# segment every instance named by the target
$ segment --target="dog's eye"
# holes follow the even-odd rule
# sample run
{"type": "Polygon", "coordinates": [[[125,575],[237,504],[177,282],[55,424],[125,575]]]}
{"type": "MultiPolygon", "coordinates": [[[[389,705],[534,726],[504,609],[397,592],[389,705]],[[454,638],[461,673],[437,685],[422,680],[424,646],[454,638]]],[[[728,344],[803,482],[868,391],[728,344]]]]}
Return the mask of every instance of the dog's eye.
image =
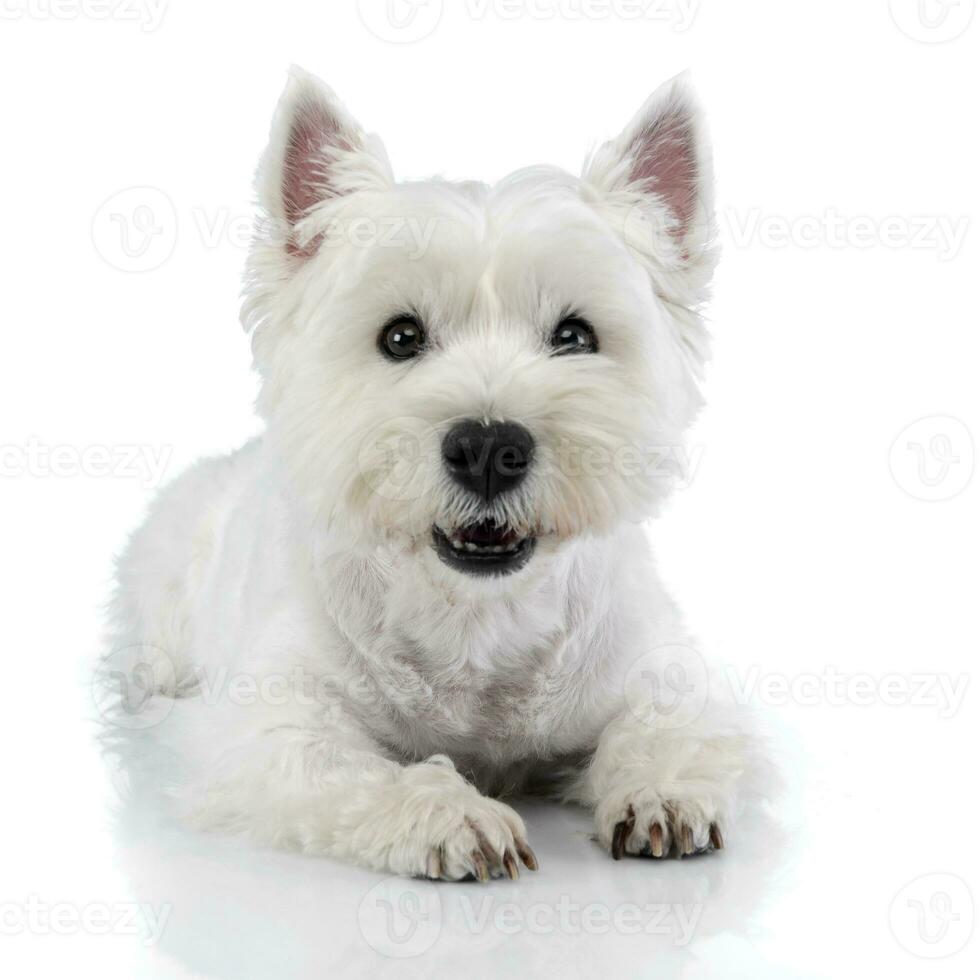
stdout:
{"type": "Polygon", "coordinates": [[[400,317],[385,326],[379,339],[381,349],[388,357],[398,360],[406,360],[414,357],[421,353],[424,343],[424,333],[418,321],[410,317],[400,317]]]}
{"type": "Polygon", "coordinates": [[[583,319],[576,317],[567,317],[560,322],[553,332],[550,342],[554,355],[561,355],[573,353],[594,353],[598,351],[598,344],[592,327],[583,319]]]}

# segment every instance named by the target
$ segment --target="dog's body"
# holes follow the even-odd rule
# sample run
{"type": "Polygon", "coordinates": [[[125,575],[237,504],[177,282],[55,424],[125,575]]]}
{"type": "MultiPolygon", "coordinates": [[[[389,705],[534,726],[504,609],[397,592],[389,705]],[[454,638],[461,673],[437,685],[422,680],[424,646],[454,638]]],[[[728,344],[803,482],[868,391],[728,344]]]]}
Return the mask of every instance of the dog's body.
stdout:
{"type": "Polygon", "coordinates": [[[165,725],[187,768],[176,795],[194,823],[397,872],[451,878],[517,873],[515,854],[534,867],[519,815],[485,793],[538,789],[595,808],[599,841],[614,852],[662,855],[717,848],[733,816],[750,745],[735,712],[699,681],[700,661],[654,571],[641,522],[670,489],[664,450],[676,447],[701,402],[696,382],[706,343],[696,311],[711,272],[710,174],[696,111],[682,81],[656,92],[623,135],[597,151],[581,180],[545,167],[518,173],[496,186],[393,182],[384,151],[353,122],[326,87],[297,71],[282,100],[259,179],[260,200],[271,223],[260,229],[252,254],[246,315],[263,384],[259,406],[268,432],[229,458],[203,462],[167,489],[121,561],[113,643],[155,697],[175,699],[165,725]]]}

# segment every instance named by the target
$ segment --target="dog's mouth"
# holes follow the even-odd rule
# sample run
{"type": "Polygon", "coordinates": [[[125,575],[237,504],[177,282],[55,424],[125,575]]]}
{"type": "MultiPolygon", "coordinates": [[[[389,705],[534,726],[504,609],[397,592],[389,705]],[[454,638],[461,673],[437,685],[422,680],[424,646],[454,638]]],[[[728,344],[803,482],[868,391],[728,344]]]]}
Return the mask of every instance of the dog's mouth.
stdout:
{"type": "Polygon", "coordinates": [[[522,537],[515,531],[507,527],[498,527],[492,520],[485,520],[450,530],[444,530],[437,526],[433,527],[433,546],[442,561],[455,570],[472,575],[506,575],[516,571],[525,565],[533,552],[536,539],[532,536],[522,537]]]}

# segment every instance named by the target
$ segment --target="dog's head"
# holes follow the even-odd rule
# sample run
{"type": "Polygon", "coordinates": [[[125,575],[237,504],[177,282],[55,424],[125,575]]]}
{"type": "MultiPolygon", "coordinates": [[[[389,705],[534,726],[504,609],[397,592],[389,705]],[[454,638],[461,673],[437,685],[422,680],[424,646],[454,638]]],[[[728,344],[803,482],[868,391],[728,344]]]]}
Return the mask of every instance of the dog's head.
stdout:
{"type": "Polygon", "coordinates": [[[698,313],[713,265],[710,167],[698,111],[683,77],[656,90],[622,134],[593,153],[580,178],[546,166],[519,171],[494,186],[439,181],[395,182],[381,142],[365,134],[324,84],[295,69],[274,118],[271,143],[257,175],[263,215],[251,254],[245,316],[262,382],[260,410],[309,520],[349,547],[391,545],[430,564],[432,574],[491,580],[541,566],[567,542],[651,515],[676,477],[677,448],[700,403],[697,383],[707,341],[698,313]]]}

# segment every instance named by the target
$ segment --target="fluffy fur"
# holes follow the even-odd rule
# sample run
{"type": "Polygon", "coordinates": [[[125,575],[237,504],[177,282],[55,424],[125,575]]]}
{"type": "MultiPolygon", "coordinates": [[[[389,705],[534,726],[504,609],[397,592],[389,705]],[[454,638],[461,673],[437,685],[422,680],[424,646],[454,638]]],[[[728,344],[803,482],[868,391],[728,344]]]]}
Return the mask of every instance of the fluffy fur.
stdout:
{"type": "Polygon", "coordinates": [[[614,852],[650,853],[650,827],[661,826],[666,854],[711,849],[730,833],[752,744],[736,711],[713,693],[681,727],[656,712],[639,713],[629,695],[641,656],[656,670],[658,650],[690,639],[655,573],[641,521],[654,514],[673,482],[662,449],[678,447],[701,402],[698,381],[708,345],[698,313],[713,267],[710,166],[701,119],[684,77],[655,91],[621,136],[597,149],[579,178],[547,166],[518,171],[495,186],[437,181],[396,183],[381,143],[361,130],[326,85],[295,69],[279,105],[256,183],[263,213],[249,261],[244,321],[251,334],[266,433],[229,457],[204,461],[166,488],[120,561],[112,640],[114,662],[167,716],[156,733],[181,754],[182,777],[173,794],[183,816],[195,824],[394,872],[451,878],[513,873],[515,852],[533,865],[519,814],[489,794],[538,790],[594,808],[598,842],[614,852]],[[455,420],[474,418],[518,421],[534,435],[537,452],[527,480],[488,505],[451,481],[440,458],[440,441],[455,420]],[[432,528],[457,526],[487,517],[538,539],[531,562],[510,576],[474,578],[443,565],[432,546],[432,528]],[[410,311],[427,325],[427,351],[413,362],[392,363],[377,348],[383,323],[410,311]],[[596,327],[599,353],[553,357],[547,343],[556,321],[573,310],[596,327]],[[408,454],[392,471],[391,447],[408,454]]]}

